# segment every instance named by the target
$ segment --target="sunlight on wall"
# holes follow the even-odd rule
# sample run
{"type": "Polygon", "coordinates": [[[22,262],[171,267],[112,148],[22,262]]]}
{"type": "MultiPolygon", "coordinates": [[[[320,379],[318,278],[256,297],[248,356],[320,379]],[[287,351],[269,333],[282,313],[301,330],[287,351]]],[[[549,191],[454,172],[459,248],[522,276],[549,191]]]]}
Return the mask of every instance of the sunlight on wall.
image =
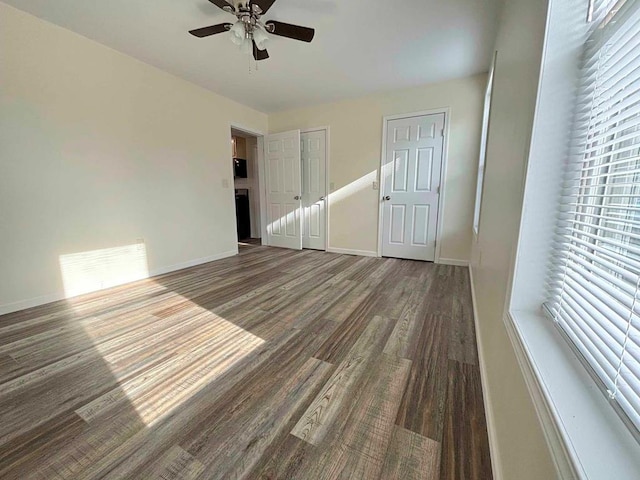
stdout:
{"type": "MultiPolygon", "coordinates": [[[[304,217],[303,212],[304,206],[302,209],[297,209],[283,216],[278,216],[278,214],[272,215],[273,221],[267,225],[267,235],[296,237],[296,231],[295,225],[299,218],[301,221],[304,217]]],[[[372,184],[377,178],[377,169],[367,174],[328,195],[330,205],[334,205],[361,191],[372,188],[372,184]]]]}
{"type": "MultiPolygon", "coordinates": [[[[118,340],[96,343],[95,348],[111,369],[114,377],[119,383],[115,388],[75,411],[86,421],[108,414],[110,410],[125,402],[134,408],[142,421],[148,426],[152,426],[175,410],[205,387],[219,380],[235,365],[262,344],[264,340],[180,295],[165,288],[167,300],[172,299],[171,303],[184,305],[176,315],[164,318],[157,318],[139,332],[128,337],[129,348],[123,349],[118,340]],[[166,359],[141,375],[132,378],[128,368],[123,368],[131,354],[131,344],[139,353],[162,346],[166,359]],[[167,338],[176,336],[180,341],[168,342],[167,338]]],[[[84,325],[84,331],[93,340],[100,337],[100,325],[84,325]]]]}
{"type": "Polygon", "coordinates": [[[107,248],[98,250],[69,254],[59,256],[59,261],[66,298],[115,286],[149,277],[146,249],[144,242],[131,245],[107,248]]]}
{"type": "Polygon", "coordinates": [[[339,203],[352,195],[363,190],[372,188],[373,182],[376,181],[377,175],[377,171],[376,169],[330,194],[329,197],[331,204],[339,203]]]}

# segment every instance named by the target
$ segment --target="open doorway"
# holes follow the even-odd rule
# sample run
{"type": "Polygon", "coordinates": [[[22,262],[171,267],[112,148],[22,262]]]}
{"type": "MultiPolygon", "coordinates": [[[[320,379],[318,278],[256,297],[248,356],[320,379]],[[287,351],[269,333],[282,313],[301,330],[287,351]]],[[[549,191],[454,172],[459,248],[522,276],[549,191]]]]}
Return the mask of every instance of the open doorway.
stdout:
{"type": "Polygon", "coordinates": [[[258,162],[258,137],[245,131],[232,127],[231,132],[233,173],[234,177],[235,204],[236,212],[236,223],[238,242],[242,245],[261,245],[261,216],[258,162]]]}

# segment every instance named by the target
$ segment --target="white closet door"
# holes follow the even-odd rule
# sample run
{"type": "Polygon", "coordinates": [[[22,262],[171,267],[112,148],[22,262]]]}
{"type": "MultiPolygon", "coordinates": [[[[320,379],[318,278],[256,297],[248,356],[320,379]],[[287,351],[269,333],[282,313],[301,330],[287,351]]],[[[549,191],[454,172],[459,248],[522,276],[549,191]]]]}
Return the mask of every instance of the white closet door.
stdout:
{"type": "Polygon", "coordinates": [[[268,244],[272,246],[302,250],[301,219],[300,213],[301,205],[301,181],[300,130],[293,131],[270,135],[265,138],[265,148],[266,172],[267,228],[268,244]]]}
{"type": "Polygon", "coordinates": [[[301,133],[302,185],[302,244],[303,248],[326,250],[326,234],[325,230],[326,222],[326,207],[327,203],[326,196],[326,130],[301,133]]]}
{"type": "Polygon", "coordinates": [[[382,255],[388,257],[434,261],[441,171],[443,155],[444,135],[444,113],[387,121],[387,130],[385,159],[382,173],[384,177],[382,255]]]}

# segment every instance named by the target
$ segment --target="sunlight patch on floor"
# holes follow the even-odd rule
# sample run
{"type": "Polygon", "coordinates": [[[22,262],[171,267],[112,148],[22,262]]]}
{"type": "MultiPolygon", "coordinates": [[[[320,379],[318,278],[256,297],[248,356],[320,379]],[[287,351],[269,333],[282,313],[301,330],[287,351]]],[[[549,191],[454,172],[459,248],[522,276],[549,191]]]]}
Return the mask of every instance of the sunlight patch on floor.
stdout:
{"type": "MultiPolygon", "coordinates": [[[[88,422],[105,414],[113,408],[124,403],[135,409],[139,417],[147,426],[151,426],[174,411],[208,385],[219,380],[255,349],[264,344],[264,340],[178,294],[170,292],[172,298],[179,297],[184,301],[183,308],[170,317],[156,319],[138,331],[132,333],[128,340],[133,342],[125,348],[117,343],[123,339],[98,343],[94,346],[112,371],[114,378],[118,381],[130,376],[131,364],[156,363],[159,352],[157,346],[162,346],[160,353],[165,359],[143,374],[118,384],[115,388],[79,409],[75,412],[88,422]]],[[[86,328],[87,336],[92,337],[92,328],[86,328]]]]}

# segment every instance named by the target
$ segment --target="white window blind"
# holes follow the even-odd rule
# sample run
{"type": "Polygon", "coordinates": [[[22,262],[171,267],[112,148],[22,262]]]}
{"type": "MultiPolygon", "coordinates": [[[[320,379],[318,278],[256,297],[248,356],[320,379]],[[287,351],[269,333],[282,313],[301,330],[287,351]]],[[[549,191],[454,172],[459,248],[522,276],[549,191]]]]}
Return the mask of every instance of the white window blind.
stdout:
{"type": "Polygon", "coordinates": [[[574,344],[606,388],[612,402],[616,403],[636,428],[640,430],[640,0],[621,0],[612,7],[602,2],[596,4],[594,29],[586,46],[570,155],[564,180],[548,286],[549,296],[547,307],[556,322],[574,344]]]}

